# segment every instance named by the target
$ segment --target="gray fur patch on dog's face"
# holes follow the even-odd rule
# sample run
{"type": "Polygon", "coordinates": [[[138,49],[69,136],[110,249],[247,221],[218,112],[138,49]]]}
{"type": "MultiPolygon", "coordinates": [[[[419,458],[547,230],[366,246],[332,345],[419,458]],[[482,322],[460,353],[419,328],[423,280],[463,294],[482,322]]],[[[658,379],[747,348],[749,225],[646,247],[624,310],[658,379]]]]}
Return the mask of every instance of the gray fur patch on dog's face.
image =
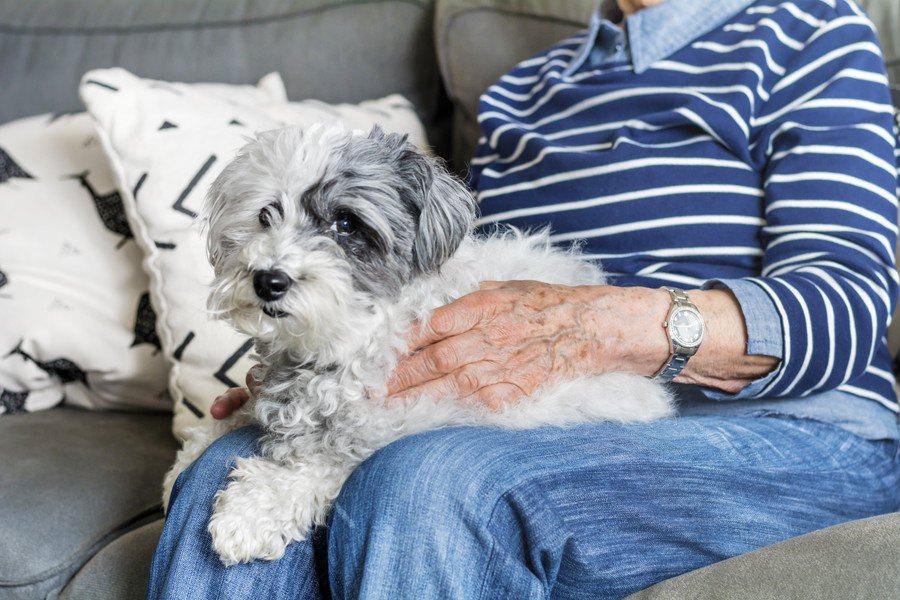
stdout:
{"type": "Polygon", "coordinates": [[[307,215],[316,234],[333,238],[349,264],[355,288],[383,298],[395,294],[403,284],[409,282],[415,271],[414,242],[421,210],[411,197],[418,192],[399,173],[390,147],[380,138],[357,138],[334,152],[322,178],[297,199],[299,209],[307,215]]]}

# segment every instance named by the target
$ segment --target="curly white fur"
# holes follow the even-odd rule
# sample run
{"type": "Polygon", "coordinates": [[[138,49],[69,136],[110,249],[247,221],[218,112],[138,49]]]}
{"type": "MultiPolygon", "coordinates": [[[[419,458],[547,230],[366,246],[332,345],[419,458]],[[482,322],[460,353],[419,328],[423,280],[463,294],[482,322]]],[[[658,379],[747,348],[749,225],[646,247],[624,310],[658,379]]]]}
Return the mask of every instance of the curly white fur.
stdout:
{"type": "Polygon", "coordinates": [[[451,425],[490,425],[516,429],[597,421],[634,422],[666,417],[672,413],[671,398],[661,385],[637,375],[610,373],[545,386],[526,400],[493,412],[446,398],[418,397],[400,405],[383,403],[387,382],[414,322],[425,322],[433,309],[476,289],[480,281],[526,279],[571,285],[603,284],[603,272],[574,253],[551,247],[546,231],[531,236],[510,229],[485,238],[471,235],[472,196],[436,163],[411,149],[404,139],[374,131],[367,137],[327,127],[310,131],[284,130],[259,135],[222,174],[209,194],[210,257],[217,274],[210,300],[213,310],[258,340],[257,351],[264,366],[260,395],[230,419],[193,430],[165,481],[165,505],[176,476],[222,433],[247,423],[257,422],[267,431],[258,457],[238,460],[227,488],[217,495],[209,528],[215,550],[226,565],[281,557],[288,543],[305,539],[312,527],[324,523],[330,507],[352,470],[378,449],[406,435],[451,425]],[[290,275],[294,284],[284,298],[268,304],[254,291],[253,272],[274,267],[290,275]],[[350,209],[368,229],[366,243],[337,234],[327,215],[343,214],[350,209]],[[278,201],[278,223],[261,227],[261,211],[271,210],[278,201]],[[344,182],[349,186],[328,196],[330,182],[344,182]],[[390,283],[398,271],[405,275],[390,283]]]}

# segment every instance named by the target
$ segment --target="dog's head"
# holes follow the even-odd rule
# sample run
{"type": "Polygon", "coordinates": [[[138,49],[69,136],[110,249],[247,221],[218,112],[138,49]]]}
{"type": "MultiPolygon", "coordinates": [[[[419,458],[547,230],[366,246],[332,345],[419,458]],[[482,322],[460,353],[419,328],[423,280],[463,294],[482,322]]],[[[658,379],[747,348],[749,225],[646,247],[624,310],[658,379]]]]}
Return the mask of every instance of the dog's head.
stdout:
{"type": "Polygon", "coordinates": [[[471,193],[435,160],[418,152],[403,135],[387,134],[377,127],[367,135],[349,132],[337,126],[317,126],[309,129],[289,128],[262,133],[244,147],[211,185],[205,208],[209,258],[216,275],[209,301],[210,308],[242,331],[280,349],[296,350],[298,355],[318,357],[335,351],[332,347],[353,334],[377,300],[392,298],[415,277],[435,271],[453,254],[471,227],[475,204],[471,193]]]}

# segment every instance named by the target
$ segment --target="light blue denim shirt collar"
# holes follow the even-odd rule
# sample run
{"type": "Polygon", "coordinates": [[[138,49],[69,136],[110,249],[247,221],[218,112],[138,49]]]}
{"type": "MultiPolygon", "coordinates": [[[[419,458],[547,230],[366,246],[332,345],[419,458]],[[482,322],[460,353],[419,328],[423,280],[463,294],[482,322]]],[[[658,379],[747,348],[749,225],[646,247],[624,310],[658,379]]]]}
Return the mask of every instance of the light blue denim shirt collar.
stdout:
{"type": "Polygon", "coordinates": [[[630,59],[635,73],[639,74],[645,71],[654,63],[676,52],[694,40],[714,29],[751,4],[756,0],[667,0],[661,4],[638,11],[625,19],[626,39],[619,28],[611,21],[618,13],[614,2],[600,2],[591,19],[587,37],[563,75],[569,76],[582,67],[589,58],[594,67],[600,56],[630,59]],[[613,41],[618,34],[619,40],[613,41]]]}

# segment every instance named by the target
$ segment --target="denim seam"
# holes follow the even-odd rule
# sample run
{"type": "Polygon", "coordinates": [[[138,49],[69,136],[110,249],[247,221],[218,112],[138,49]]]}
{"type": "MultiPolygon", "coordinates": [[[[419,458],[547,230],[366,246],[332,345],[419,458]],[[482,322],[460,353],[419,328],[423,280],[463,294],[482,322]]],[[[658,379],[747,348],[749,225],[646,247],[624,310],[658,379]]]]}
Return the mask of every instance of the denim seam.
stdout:
{"type": "MultiPolygon", "coordinates": [[[[485,564],[484,574],[482,578],[482,585],[479,591],[477,598],[481,599],[484,598],[484,594],[487,583],[487,579],[486,575],[489,569],[495,554],[497,545],[496,538],[497,537],[490,533],[491,539],[491,546],[489,554],[485,564]]],[[[508,490],[500,495],[496,501],[485,524],[485,530],[490,531],[490,525],[501,503],[512,490],[508,490]]]]}
{"type": "MultiPolygon", "coordinates": [[[[514,492],[528,485],[528,482],[520,482],[509,489],[499,496],[491,510],[490,514],[485,524],[486,530],[489,530],[492,522],[501,503],[505,500],[514,492]]],[[[497,537],[491,533],[491,548],[486,563],[485,574],[486,574],[496,552],[497,542],[497,537]]],[[[477,597],[480,600],[484,599],[485,588],[487,585],[487,577],[482,577],[482,584],[477,597]]],[[[544,587],[544,597],[550,597],[549,590],[544,587]]]]}

